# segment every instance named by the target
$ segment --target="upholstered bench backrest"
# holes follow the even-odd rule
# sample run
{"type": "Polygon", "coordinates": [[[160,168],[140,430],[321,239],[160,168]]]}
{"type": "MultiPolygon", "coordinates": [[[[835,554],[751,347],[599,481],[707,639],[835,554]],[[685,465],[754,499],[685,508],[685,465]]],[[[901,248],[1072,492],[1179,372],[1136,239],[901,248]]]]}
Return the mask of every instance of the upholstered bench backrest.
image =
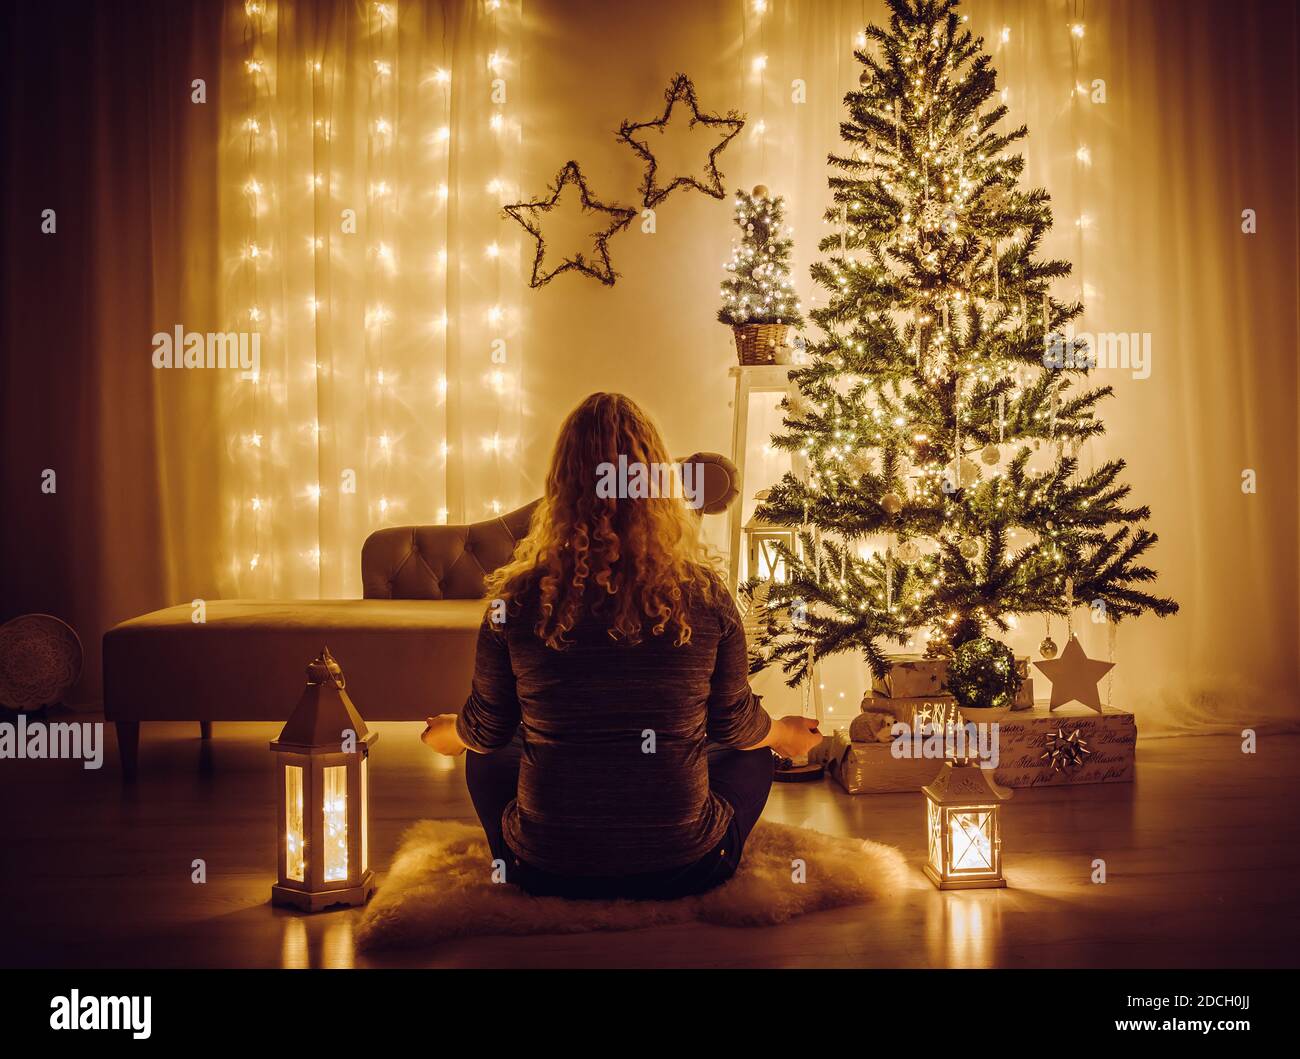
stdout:
{"type": "MultiPolygon", "coordinates": [[[[494,519],[467,525],[449,525],[390,527],[373,532],[366,540],[361,551],[364,598],[399,599],[472,599],[484,597],[486,576],[509,560],[518,541],[526,535],[531,516],[539,500],[494,519]]],[[[717,453],[698,453],[680,462],[699,464],[702,475],[702,513],[709,514],[724,512],[738,495],[737,470],[730,460],[717,453]]]]}
{"type": "Polygon", "coordinates": [[[363,595],[367,598],[398,599],[482,599],[487,574],[509,561],[518,540],[527,534],[529,520],[538,500],[492,520],[466,525],[404,526],[377,530],[366,539],[362,551],[363,595]]]}

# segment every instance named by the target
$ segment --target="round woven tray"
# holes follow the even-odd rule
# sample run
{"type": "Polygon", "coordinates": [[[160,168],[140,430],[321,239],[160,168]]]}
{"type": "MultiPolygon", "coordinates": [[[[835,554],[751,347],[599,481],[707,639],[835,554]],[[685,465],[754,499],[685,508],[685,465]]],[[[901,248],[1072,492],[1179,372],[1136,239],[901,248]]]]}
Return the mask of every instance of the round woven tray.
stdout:
{"type": "Polygon", "coordinates": [[[0,627],[0,706],[22,711],[59,703],[80,677],[83,655],[80,639],[72,628],[56,617],[44,614],[30,614],[15,618],[0,627]]]}

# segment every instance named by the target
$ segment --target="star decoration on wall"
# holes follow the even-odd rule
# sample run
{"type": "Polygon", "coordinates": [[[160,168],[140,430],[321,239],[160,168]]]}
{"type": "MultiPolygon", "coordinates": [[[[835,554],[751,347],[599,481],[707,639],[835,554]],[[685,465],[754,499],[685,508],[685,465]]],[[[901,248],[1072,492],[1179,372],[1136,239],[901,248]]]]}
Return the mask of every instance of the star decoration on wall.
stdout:
{"type": "Polygon", "coordinates": [[[503,206],[504,212],[527,230],[537,243],[529,285],[533,288],[541,287],[563,272],[575,270],[597,279],[605,285],[613,285],[617,276],[610,262],[607,243],[610,238],[628,226],[637,213],[635,209],[604,204],[593,197],[576,161],[570,160],[558,173],[549,198],[503,206]],[[603,214],[609,221],[593,233],[593,248],[591,257],[581,251],[565,258],[557,265],[549,267],[546,261],[547,246],[541,227],[542,216],[555,208],[566,188],[571,185],[578,190],[584,213],[603,214]]]}
{"type": "Polygon", "coordinates": [[[717,168],[717,157],[744,126],[744,121],[732,110],[725,116],[701,113],[693,84],[685,74],[677,74],[665,93],[666,106],[661,118],[639,123],[623,121],[618,134],[619,138],[630,145],[647,163],[641,187],[644,206],[654,207],[677,187],[693,188],[715,198],[723,199],[722,175],[717,168]],[[637,136],[644,130],[655,130],[662,133],[673,117],[674,109],[680,102],[690,109],[689,127],[703,125],[718,130],[721,138],[708,153],[707,182],[702,183],[691,175],[675,175],[670,181],[660,182],[658,166],[647,135],[637,136]]]}
{"type": "Polygon", "coordinates": [[[1098,687],[1099,681],[1113,668],[1114,663],[1089,659],[1075,636],[1071,637],[1059,658],[1033,663],[1052,684],[1049,710],[1053,710],[1072,701],[1077,701],[1099,713],[1103,712],[1098,687]]]}

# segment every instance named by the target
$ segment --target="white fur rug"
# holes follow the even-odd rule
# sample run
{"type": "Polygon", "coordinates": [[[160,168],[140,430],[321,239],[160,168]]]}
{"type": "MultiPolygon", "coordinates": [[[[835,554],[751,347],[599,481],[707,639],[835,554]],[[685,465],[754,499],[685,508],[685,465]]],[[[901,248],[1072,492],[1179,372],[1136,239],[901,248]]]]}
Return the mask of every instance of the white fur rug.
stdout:
{"type": "Polygon", "coordinates": [[[488,865],[490,857],[482,831],[477,826],[432,820],[417,822],[404,835],[394,862],[362,917],[355,940],[361,949],[372,950],[421,947],[459,936],[555,934],[631,930],[655,925],[700,921],[737,927],[773,925],[810,912],[868,902],[902,887],[908,870],[898,849],[873,842],[833,837],[800,828],[760,821],[748,839],[739,871],[727,884],[705,894],[670,901],[574,900],[530,897],[512,886],[491,883],[488,865]],[[804,862],[802,883],[794,881],[798,861],[804,862]]]}

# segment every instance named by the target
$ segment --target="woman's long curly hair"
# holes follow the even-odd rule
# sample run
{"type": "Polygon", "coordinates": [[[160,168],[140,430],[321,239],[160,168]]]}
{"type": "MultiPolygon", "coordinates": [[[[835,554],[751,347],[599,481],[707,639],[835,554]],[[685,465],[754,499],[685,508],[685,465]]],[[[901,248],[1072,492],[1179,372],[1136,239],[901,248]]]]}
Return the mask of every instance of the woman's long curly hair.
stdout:
{"type": "Polygon", "coordinates": [[[550,648],[561,649],[570,644],[566,637],[586,611],[607,622],[610,638],[630,644],[639,643],[646,626],[655,637],[671,628],[677,646],[691,640],[690,607],[716,599],[727,590],[701,537],[701,519],[678,495],[638,499],[597,496],[602,464],[618,466],[620,456],[648,467],[667,468],[671,462],[658,430],[639,406],[622,394],[596,393],[585,399],[565,420],[555,446],[543,496],[511,561],[488,578],[488,597],[505,600],[510,614],[536,605],[536,633],[550,648]]]}

